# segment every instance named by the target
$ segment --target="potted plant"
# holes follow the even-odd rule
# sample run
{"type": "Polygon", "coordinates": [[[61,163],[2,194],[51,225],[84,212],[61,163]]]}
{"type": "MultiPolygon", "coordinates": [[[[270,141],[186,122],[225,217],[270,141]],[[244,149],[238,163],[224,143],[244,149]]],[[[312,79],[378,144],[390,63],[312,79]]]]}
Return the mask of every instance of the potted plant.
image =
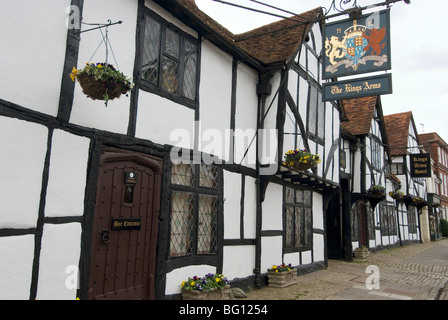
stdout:
{"type": "Polygon", "coordinates": [[[182,300],[230,300],[230,286],[227,279],[224,275],[220,274],[214,274],[210,273],[201,278],[196,276],[190,277],[185,281],[181,282],[182,300]]]}
{"type": "Polygon", "coordinates": [[[78,80],[83,90],[83,93],[94,100],[104,100],[106,107],[109,101],[117,98],[122,94],[127,94],[132,88],[133,84],[129,78],[119,71],[115,69],[113,65],[106,63],[86,63],[85,68],[78,70],[74,66],[70,75],[72,81],[78,80]]]}
{"type": "Polygon", "coordinates": [[[304,149],[293,149],[295,150],[290,150],[285,153],[285,157],[283,163],[283,165],[294,168],[294,169],[303,171],[317,166],[317,164],[321,162],[319,155],[311,153],[304,149]]]}
{"type": "Polygon", "coordinates": [[[274,265],[268,269],[268,286],[273,287],[283,288],[297,283],[297,272],[295,268],[291,267],[291,264],[286,265],[285,263],[280,265],[274,265]]]}
{"type": "Polygon", "coordinates": [[[389,197],[390,195],[393,199],[398,200],[402,199],[404,197],[404,193],[403,193],[400,191],[392,191],[394,192],[389,192],[389,197]]]}

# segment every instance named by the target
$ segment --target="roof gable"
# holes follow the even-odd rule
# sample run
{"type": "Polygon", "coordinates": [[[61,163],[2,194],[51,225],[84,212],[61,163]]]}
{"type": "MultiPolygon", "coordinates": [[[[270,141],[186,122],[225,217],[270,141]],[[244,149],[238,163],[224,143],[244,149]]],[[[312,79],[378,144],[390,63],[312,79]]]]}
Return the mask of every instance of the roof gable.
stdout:
{"type": "Polygon", "coordinates": [[[378,97],[376,96],[366,97],[342,100],[342,106],[346,115],[347,121],[341,123],[342,127],[351,134],[356,136],[363,135],[368,135],[370,131],[371,127],[372,121],[377,103],[378,97]]]}
{"type": "Polygon", "coordinates": [[[408,112],[400,113],[384,116],[385,123],[387,135],[390,142],[390,151],[392,156],[396,156],[408,154],[407,153],[409,130],[411,124],[412,116],[412,112],[408,112]]]}

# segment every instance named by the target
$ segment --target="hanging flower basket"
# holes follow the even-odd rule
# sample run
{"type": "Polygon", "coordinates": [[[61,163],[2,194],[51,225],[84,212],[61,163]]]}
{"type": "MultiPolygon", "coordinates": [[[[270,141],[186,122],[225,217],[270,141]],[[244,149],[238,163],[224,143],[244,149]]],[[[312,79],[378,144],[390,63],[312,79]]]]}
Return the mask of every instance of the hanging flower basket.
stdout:
{"type": "Polygon", "coordinates": [[[402,199],[404,202],[407,208],[410,204],[414,203],[413,202],[413,198],[415,198],[411,195],[404,195],[402,198],[402,199]]]}
{"type": "Polygon", "coordinates": [[[282,264],[280,265],[275,265],[268,269],[268,286],[272,287],[283,288],[297,283],[297,273],[296,269],[292,268],[290,263],[289,265],[282,264]]]}
{"type": "Polygon", "coordinates": [[[428,202],[424,199],[420,197],[417,196],[412,199],[412,202],[416,208],[420,211],[423,207],[428,205],[428,202]]]}
{"type": "Polygon", "coordinates": [[[283,165],[293,168],[300,171],[305,171],[309,169],[313,168],[317,166],[317,164],[321,162],[319,155],[311,153],[305,150],[294,149],[289,151],[285,153],[285,158],[283,162],[283,165]]]}
{"type": "Polygon", "coordinates": [[[394,199],[396,200],[400,200],[404,197],[404,193],[403,193],[399,191],[392,191],[394,192],[389,192],[389,196],[390,196],[394,199]]]}
{"type": "Polygon", "coordinates": [[[105,63],[86,63],[86,65],[83,69],[77,70],[74,66],[70,75],[70,76],[73,81],[77,79],[83,90],[83,93],[94,100],[104,100],[106,107],[109,100],[112,100],[119,97],[123,94],[127,94],[132,88],[133,84],[125,75],[114,68],[113,65],[105,63]]]}
{"type": "Polygon", "coordinates": [[[375,185],[371,187],[370,187],[368,191],[367,192],[368,195],[372,197],[379,198],[385,198],[385,188],[379,185],[375,185]]]}

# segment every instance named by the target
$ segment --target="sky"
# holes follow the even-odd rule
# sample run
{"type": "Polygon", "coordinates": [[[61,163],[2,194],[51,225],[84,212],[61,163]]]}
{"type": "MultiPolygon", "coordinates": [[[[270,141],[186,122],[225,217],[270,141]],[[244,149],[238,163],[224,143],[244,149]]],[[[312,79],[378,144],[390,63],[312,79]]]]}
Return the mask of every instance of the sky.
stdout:
{"type": "MultiPolygon", "coordinates": [[[[444,14],[448,12],[448,0],[411,0],[410,5],[400,1],[391,6],[391,59],[392,69],[388,71],[392,76],[393,93],[381,97],[384,115],[412,111],[418,133],[437,132],[448,144],[448,83],[446,79],[448,74],[448,43],[444,25],[447,19],[444,14]]],[[[211,0],[195,0],[198,7],[222,25],[235,34],[241,33],[278,20],[281,18],[251,11],[224,4],[211,0]]],[[[320,6],[327,8],[331,7],[332,0],[258,0],[262,2],[294,13],[302,13],[320,6]]],[[[285,16],[291,15],[256,3],[250,0],[225,0],[228,2],[285,16]]],[[[362,7],[383,2],[383,0],[357,0],[356,4],[362,7]]],[[[347,19],[347,14],[334,19],[347,19]]],[[[378,11],[386,8],[379,6],[378,11]]],[[[336,13],[333,9],[329,14],[336,13]]]]}

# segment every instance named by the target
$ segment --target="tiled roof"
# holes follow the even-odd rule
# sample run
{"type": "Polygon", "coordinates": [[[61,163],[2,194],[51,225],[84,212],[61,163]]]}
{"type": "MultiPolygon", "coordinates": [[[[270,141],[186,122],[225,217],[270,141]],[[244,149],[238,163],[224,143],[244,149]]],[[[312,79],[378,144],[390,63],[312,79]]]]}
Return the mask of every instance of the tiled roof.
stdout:
{"type": "Polygon", "coordinates": [[[345,112],[346,118],[349,120],[341,123],[343,128],[351,134],[356,136],[361,135],[365,135],[369,134],[374,113],[378,97],[376,96],[371,96],[369,97],[365,97],[350,99],[342,100],[342,106],[345,112]]]}
{"type": "MultiPolygon", "coordinates": [[[[180,4],[187,13],[197,19],[201,24],[214,32],[218,36],[225,40],[229,45],[241,50],[261,63],[265,65],[287,62],[297,53],[303,40],[309,29],[310,25],[309,20],[315,21],[322,13],[322,9],[320,7],[302,14],[298,17],[290,17],[295,20],[284,19],[238,35],[232,33],[198,8],[194,0],[155,0],[156,2],[170,10],[173,3],[180,4]]],[[[213,39],[214,35],[210,33],[204,35],[213,39]]]]}
{"type": "Polygon", "coordinates": [[[320,7],[302,14],[301,13],[300,18],[283,19],[279,21],[272,23],[242,34],[236,35],[235,41],[241,48],[260,61],[266,64],[281,62],[288,62],[297,52],[303,39],[309,31],[311,24],[302,22],[303,21],[316,19],[322,12],[320,7]]]}
{"type": "Polygon", "coordinates": [[[403,155],[407,154],[408,139],[409,133],[409,127],[411,123],[412,116],[412,112],[411,111],[400,113],[384,116],[385,124],[389,142],[391,156],[395,156],[403,155]]]}

